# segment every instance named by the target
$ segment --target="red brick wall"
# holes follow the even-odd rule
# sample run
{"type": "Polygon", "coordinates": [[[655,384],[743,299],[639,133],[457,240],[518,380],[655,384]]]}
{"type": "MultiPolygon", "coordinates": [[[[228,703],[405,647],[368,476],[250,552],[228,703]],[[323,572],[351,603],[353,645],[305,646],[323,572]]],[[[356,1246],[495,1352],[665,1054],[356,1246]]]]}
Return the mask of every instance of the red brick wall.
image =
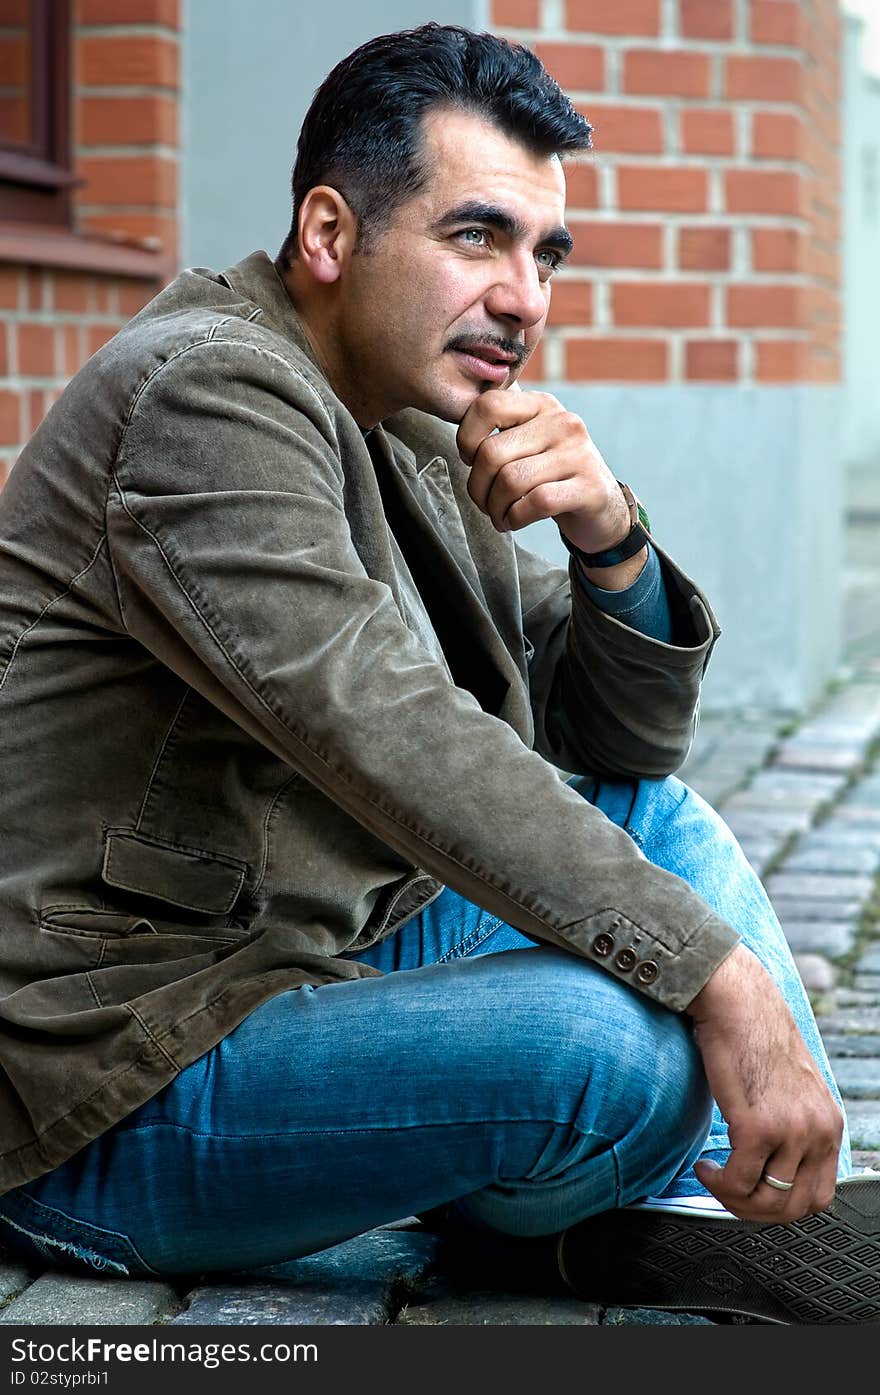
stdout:
{"type": "Polygon", "coordinates": [[[556,281],[548,332],[531,376],[598,381],[786,382],[836,380],[840,374],[840,76],[841,18],[835,0],[491,0],[493,29],[534,48],[594,126],[594,154],[568,166],[569,223],[577,241],[571,267],[556,281]]]}
{"type": "MultiPolygon", "coordinates": [[[[72,374],[173,274],[178,254],[178,193],[180,0],[74,0],[72,121],[75,170],[81,181],[75,192],[74,233],[91,238],[94,264],[87,271],[64,266],[63,236],[51,262],[29,261],[25,253],[0,263],[0,485],[20,450],[72,374]],[[150,253],[138,275],[123,275],[101,266],[101,247],[150,253]]],[[[14,223],[0,225],[4,234],[16,231],[14,223]]]]}

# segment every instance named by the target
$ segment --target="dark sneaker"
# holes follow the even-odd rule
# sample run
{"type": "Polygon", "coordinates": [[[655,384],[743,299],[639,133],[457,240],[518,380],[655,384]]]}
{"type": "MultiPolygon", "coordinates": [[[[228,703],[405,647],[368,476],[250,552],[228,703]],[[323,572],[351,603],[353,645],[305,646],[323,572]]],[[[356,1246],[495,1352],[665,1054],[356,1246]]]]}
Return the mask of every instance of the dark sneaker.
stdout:
{"type": "Polygon", "coordinates": [[[583,1300],[604,1305],[744,1316],[775,1324],[880,1323],[880,1175],[857,1175],[839,1183],[830,1210],[787,1225],[747,1222],[727,1217],[629,1208],[603,1213],[564,1231],[558,1242],[559,1265],[567,1285],[583,1300]]]}

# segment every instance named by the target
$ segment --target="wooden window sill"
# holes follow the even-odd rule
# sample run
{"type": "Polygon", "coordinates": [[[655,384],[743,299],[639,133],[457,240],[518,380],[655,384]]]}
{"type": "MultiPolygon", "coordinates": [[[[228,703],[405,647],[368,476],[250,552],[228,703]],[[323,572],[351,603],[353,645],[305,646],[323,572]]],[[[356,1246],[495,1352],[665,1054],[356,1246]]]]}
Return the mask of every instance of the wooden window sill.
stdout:
{"type": "Polygon", "coordinates": [[[164,253],[69,231],[51,231],[44,226],[6,223],[0,226],[0,263],[18,263],[34,266],[87,271],[166,283],[176,270],[164,253]]]}

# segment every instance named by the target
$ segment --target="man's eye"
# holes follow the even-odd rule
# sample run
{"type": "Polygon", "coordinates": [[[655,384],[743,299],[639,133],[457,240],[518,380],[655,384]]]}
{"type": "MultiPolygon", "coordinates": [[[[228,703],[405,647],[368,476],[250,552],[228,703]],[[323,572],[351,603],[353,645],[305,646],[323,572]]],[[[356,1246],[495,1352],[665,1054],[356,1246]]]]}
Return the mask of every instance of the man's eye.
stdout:
{"type": "Polygon", "coordinates": [[[462,231],[459,235],[465,242],[468,245],[475,247],[481,247],[487,245],[487,235],[485,230],[478,228],[469,228],[462,231]]]}
{"type": "Polygon", "coordinates": [[[536,253],[536,260],[541,268],[551,272],[557,270],[561,263],[560,254],[551,249],[544,249],[536,253]]]}

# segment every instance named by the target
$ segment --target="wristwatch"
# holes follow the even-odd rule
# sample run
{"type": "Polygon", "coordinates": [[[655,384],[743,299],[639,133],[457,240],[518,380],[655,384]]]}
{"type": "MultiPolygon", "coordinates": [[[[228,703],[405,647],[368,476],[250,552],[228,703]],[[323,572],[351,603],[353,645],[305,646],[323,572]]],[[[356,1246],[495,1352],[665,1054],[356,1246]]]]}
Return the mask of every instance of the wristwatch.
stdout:
{"type": "Polygon", "coordinates": [[[587,553],[575,546],[561,533],[562,542],[570,553],[578,559],[584,566],[592,568],[605,568],[614,566],[632,557],[650,541],[650,523],[647,512],[630,487],[624,482],[617,480],[629,509],[631,524],[630,531],[624,539],[614,547],[597,553],[587,553]]]}

